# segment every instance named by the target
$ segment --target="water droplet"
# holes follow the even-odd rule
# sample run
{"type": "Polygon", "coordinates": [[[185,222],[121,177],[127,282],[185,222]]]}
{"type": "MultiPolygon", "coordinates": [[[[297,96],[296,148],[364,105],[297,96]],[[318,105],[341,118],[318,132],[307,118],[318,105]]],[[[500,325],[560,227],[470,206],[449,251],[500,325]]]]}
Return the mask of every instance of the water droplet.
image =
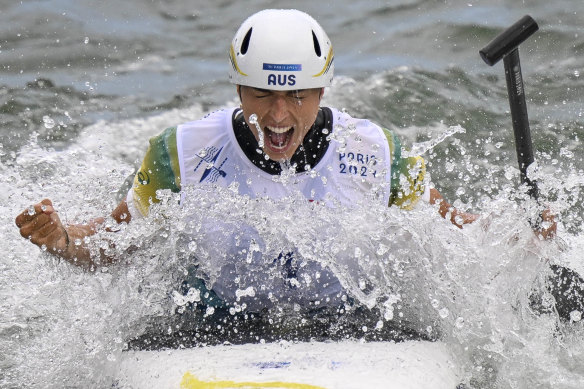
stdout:
{"type": "Polygon", "coordinates": [[[455,326],[460,329],[464,326],[464,318],[458,316],[455,322],[455,326]]]}
{"type": "Polygon", "coordinates": [[[440,309],[439,312],[440,317],[443,318],[443,319],[448,317],[449,315],[449,311],[448,309],[444,307],[445,308],[440,309]]]}
{"type": "Polygon", "coordinates": [[[560,149],[560,155],[563,157],[570,159],[574,158],[574,153],[570,150],[567,148],[564,147],[560,149]]]}
{"type": "Polygon", "coordinates": [[[46,115],[44,116],[43,117],[44,127],[48,129],[50,129],[54,127],[55,126],[55,122],[50,116],[46,115]]]}
{"type": "Polygon", "coordinates": [[[578,311],[579,310],[575,310],[570,313],[570,320],[574,322],[577,322],[581,320],[582,318],[582,312],[578,311]]]}
{"type": "Polygon", "coordinates": [[[90,38],[86,37],[84,39],[84,44],[88,44],[89,43],[89,39],[90,38]]]}
{"type": "Polygon", "coordinates": [[[188,247],[189,251],[193,252],[196,251],[197,247],[197,243],[195,241],[191,241],[190,243],[189,241],[188,247]]]}
{"type": "Polygon", "coordinates": [[[385,245],[382,243],[380,243],[376,253],[381,256],[382,255],[383,255],[389,251],[389,247],[385,245]]]}

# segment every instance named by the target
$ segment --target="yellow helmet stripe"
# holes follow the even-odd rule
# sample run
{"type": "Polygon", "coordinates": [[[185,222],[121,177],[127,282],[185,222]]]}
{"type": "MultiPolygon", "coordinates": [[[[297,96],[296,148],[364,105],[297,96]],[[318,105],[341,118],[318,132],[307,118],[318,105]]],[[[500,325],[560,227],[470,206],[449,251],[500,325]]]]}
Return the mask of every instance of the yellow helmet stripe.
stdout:
{"type": "Polygon", "coordinates": [[[240,74],[244,76],[248,76],[248,75],[242,72],[239,67],[236,60],[235,53],[233,46],[234,45],[231,45],[230,50],[230,60],[235,70],[240,74]]]}
{"type": "Polygon", "coordinates": [[[332,46],[331,46],[328,53],[327,60],[322,70],[318,73],[314,75],[313,76],[313,77],[317,77],[321,76],[325,73],[327,72],[330,67],[331,64],[334,57],[333,50],[332,46]]]}

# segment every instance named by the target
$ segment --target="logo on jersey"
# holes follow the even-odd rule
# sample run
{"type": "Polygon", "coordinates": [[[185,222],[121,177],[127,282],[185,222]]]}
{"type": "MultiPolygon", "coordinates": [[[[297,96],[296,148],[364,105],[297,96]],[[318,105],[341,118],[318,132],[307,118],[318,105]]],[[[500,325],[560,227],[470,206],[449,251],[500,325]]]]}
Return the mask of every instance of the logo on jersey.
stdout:
{"type": "Polygon", "coordinates": [[[199,182],[202,182],[206,180],[211,183],[213,183],[217,181],[219,177],[226,177],[226,172],[220,168],[224,165],[228,158],[224,158],[222,162],[217,167],[217,162],[222,151],[223,147],[219,149],[213,146],[204,149],[196,156],[201,159],[193,171],[196,172],[199,168],[203,166],[205,170],[204,171],[199,182]]]}
{"type": "Polygon", "coordinates": [[[137,174],[137,178],[139,183],[142,185],[146,185],[150,184],[150,177],[148,173],[144,171],[139,171],[137,174]]]}
{"type": "Polygon", "coordinates": [[[377,176],[377,166],[378,160],[375,155],[364,154],[360,153],[349,152],[347,153],[339,153],[339,172],[342,174],[350,174],[364,177],[373,176],[375,179],[377,176]]]}

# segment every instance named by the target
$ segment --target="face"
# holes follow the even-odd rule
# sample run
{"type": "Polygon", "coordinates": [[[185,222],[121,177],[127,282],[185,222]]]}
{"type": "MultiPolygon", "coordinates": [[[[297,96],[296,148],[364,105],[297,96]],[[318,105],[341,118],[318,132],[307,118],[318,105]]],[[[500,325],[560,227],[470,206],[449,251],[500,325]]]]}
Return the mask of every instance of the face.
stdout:
{"type": "Polygon", "coordinates": [[[291,158],[316,120],[320,102],[324,89],[320,88],[291,91],[276,91],[261,89],[245,86],[238,86],[238,92],[241,100],[244,117],[255,137],[259,140],[258,131],[255,124],[250,123],[250,116],[255,113],[259,125],[264,133],[264,145],[263,149],[270,159],[277,161],[291,158]]]}

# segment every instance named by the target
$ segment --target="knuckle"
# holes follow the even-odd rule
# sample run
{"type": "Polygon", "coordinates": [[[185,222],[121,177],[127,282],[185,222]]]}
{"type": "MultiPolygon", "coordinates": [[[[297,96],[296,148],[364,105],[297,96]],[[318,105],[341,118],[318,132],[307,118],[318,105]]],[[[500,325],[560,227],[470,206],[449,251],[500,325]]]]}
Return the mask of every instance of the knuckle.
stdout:
{"type": "Polygon", "coordinates": [[[20,231],[20,235],[25,238],[28,239],[32,238],[31,237],[31,234],[27,231],[25,229],[21,228],[20,231]]]}

